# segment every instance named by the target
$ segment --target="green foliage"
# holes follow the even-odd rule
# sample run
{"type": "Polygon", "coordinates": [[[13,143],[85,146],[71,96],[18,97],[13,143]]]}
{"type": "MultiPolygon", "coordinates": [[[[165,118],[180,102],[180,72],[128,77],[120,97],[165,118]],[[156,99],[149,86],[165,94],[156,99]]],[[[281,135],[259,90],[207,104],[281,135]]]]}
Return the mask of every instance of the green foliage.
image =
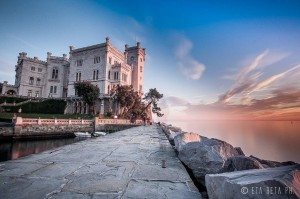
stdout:
{"type": "Polygon", "coordinates": [[[144,100],[146,101],[142,101],[141,97],[138,93],[134,91],[132,86],[118,86],[113,90],[112,91],[110,95],[114,97],[116,101],[118,101],[121,107],[121,117],[126,118],[133,116],[137,118],[138,117],[147,117],[145,111],[152,103],[152,112],[156,114],[157,114],[158,117],[162,117],[161,109],[158,105],[158,101],[163,97],[163,94],[161,94],[155,89],[157,88],[152,89],[151,88],[147,94],[146,93],[144,100]],[[145,102],[147,102],[147,107],[145,103],[145,102]]]}
{"type": "Polygon", "coordinates": [[[13,102],[17,103],[28,100],[27,98],[12,97],[6,96],[0,96],[0,104],[5,103],[3,102],[10,103],[15,103],[13,102]]]}
{"type": "Polygon", "coordinates": [[[148,94],[147,92],[144,99],[147,101],[148,101],[148,103],[147,107],[152,104],[152,112],[156,114],[159,117],[161,117],[165,114],[161,113],[161,109],[158,105],[158,101],[162,98],[163,98],[163,94],[160,94],[156,89],[156,88],[153,89],[149,89],[149,90],[148,94]]]}
{"type": "Polygon", "coordinates": [[[88,81],[83,81],[85,82],[76,82],[74,85],[74,87],[77,91],[78,96],[82,97],[85,102],[90,106],[93,106],[96,102],[99,96],[99,88],[88,81]]]}
{"type": "Polygon", "coordinates": [[[50,99],[40,102],[29,102],[25,104],[18,106],[10,107],[12,106],[3,106],[3,109],[7,112],[17,113],[20,107],[22,109],[22,113],[35,113],[54,114],[63,114],[67,103],[63,100],[50,99]]]}
{"type": "MultiPolygon", "coordinates": [[[[75,114],[47,114],[39,113],[41,114],[35,113],[17,113],[17,117],[18,116],[25,118],[43,118],[47,119],[51,118],[64,119],[75,119],[79,118],[88,119],[92,119],[95,117],[91,115],[75,114]]],[[[12,118],[15,113],[0,113],[0,120],[3,119],[12,119],[12,118]]]]}
{"type": "Polygon", "coordinates": [[[139,116],[142,110],[142,104],[141,99],[138,93],[134,91],[132,86],[125,86],[127,85],[121,86],[119,84],[116,88],[111,91],[111,96],[113,96],[116,101],[120,104],[121,108],[121,117],[124,118],[128,118],[132,115],[136,117],[139,116]]]}

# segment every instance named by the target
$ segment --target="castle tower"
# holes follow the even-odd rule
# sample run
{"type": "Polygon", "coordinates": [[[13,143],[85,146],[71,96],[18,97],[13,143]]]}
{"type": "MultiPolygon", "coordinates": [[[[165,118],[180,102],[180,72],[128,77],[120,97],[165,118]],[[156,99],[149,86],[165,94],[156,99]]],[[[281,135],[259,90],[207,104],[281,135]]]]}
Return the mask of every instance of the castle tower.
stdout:
{"type": "Polygon", "coordinates": [[[131,82],[133,87],[135,91],[139,91],[139,92],[142,96],[144,93],[144,66],[146,53],[146,49],[145,48],[141,48],[141,43],[137,41],[137,45],[133,47],[128,47],[128,45],[125,45],[125,54],[127,57],[127,64],[131,66],[132,68],[132,80],[131,82]]]}

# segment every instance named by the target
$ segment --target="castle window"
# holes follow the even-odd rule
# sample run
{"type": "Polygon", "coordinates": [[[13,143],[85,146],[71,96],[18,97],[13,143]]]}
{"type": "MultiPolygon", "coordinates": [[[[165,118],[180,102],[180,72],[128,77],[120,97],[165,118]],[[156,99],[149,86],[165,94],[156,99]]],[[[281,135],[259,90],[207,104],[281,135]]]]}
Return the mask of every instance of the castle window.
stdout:
{"type": "Polygon", "coordinates": [[[81,81],[81,72],[77,72],[79,73],[76,73],[76,81],[81,81]]]}
{"type": "Polygon", "coordinates": [[[83,60],[81,59],[79,60],[77,60],[76,63],[77,66],[82,66],[83,64],[83,60]]]}
{"type": "Polygon", "coordinates": [[[123,73],[122,74],[122,81],[127,82],[127,75],[123,73]]]}
{"type": "Polygon", "coordinates": [[[32,85],[33,85],[34,81],[34,77],[30,77],[29,80],[29,84],[32,85]]]}
{"type": "Polygon", "coordinates": [[[134,61],[134,56],[131,56],[130,60],[133,61],[134,61]]]}
{"type": "Polygon", "coordinates": [[[110,75],[111,73],[109,69],[108,75],[108,79],[110,79],[110,75]]]}
{"type": "Polygon", "coordinates": [[[110,94],[110,86],[108,84],[108,94],[110,94]]]}
{"type": "Polygon", "coordinates": [[[31,67],[31,71],[35,71],[35,67],[31,67]]]}
{"type": "Polygon", "coordinates": [[[54,86],[54,93],[57,93],[57,86],[54,86]]]}
{"type": "Polygon", "coordinates": [[[36,83],[37,86],[40,86],[41,80],[40,78],[37,78],[36,83]]]}
{"type": "Polygon", "coordinates": [[[100,57],[98,56],[96,57],[94,57],[94,64],[99,63],[100,63],[100,57]]]}
{"type": "Polygon", "coordinates": [[[114,72],[114,80],[118,80],[119,79],[118,76],[118,72],[114,72]]]}
{"type": "Polygon", "coordinates": [[[142,58],[140,58],[140,62],[142,62],[142,58]]]}
{"type": "Polygon", "coordinates": [[[144,67],[140,66],[140,72],[143,72],[143,68],[144,67]]]}
{"type": "Polygon", "coordinates": [[[42,72],[42,68],[38,68],[38,72],[42,72]]]}
{"type": "Polygon", "coordinates": [[[110,56],[109,58],[109,64],[113,63],[112,62],[112,58],[110,56]]]}
{"type": "Polygon", "coordinates": [[[93,74],[93,80],[95,80],[96,76],[96,71],[94,69],[93,74]]]}
{"type": "Polygon", "coordinates": [[[31,97],[32,95],[32,90],[28,90],[28,92],[27,96],[31,97]]]}
{"type": "Polygon", "coordinates": [[[96,80],[98,80],[99,76],[99,70],[97,70],[96,73],[96,80]]]}
{"type": "Polygon", "coordinates": [[[36,91],[35,93],[35,97],[39,97],[39,91],[36,91]]]}
{"type": "Polygon", "coordinates": [[[52,79],[58,79],[58,69],[57,68],[53,68],[52,73],[52,79]]]}

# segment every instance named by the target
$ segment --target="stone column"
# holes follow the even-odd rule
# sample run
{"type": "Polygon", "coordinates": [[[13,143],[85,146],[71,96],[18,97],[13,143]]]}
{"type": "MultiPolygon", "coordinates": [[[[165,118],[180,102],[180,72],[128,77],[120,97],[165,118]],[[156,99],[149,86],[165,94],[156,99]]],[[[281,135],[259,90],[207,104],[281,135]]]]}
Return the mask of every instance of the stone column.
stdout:
{"type": "Polygon", "coordinates": [[[99,118],[104,118],[104,99],[100,99],[100,107],[99,118]]]}

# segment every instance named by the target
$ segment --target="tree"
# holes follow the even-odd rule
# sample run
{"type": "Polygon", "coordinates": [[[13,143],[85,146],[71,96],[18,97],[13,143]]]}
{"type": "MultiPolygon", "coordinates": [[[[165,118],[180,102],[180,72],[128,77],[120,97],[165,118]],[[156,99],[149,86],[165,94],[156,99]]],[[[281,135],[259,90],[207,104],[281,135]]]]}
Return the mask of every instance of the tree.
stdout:
{"type": "Polygon", "coordinates": [[[163,98],[163,94],[159,93],[156,89],[156,88],[152,89],[149,89],[149,92],[145,94],[145,98],[144,98],[148,104],[145,107],[143,111],[143,112],[148,108],[149,108],[152,103],[152,112],[156,114],[159,117],[161,117],[165,114],[161,113],[161,109],[158,105],[158,101],[162,98],[163,98]]]}
{"type": "Polygon", "coordinates": [[[88,81],[83,81],[85,82],[76,82],[74,85],[75,90],[76,90],[79,97],[82,97],[83,101],[89,105],[89,112],[95,114],[95,111],[94,106],[99,96],[99,88],[88,81]]]}
{"type": "Polygon", "coordinates": [[[161,94],[155,89],[157,88],[151,89],[149,91],[142,100],[141,96],[135,91],[134,90],[132,86],[119,86],[119,84],[116,88],[111,91],[111,97],[115,99],[115,101],[119,103],[120,105],[120,112],[121,112],[120,116],[124,118],[128,118],[132,117],[132,116],[136,118],[146,116],[146,111],[152,104],[152,112],[156,114],[157,114],[158,117],[162,117],[161,109],[158,105],[158,101],[163,97],[163,94],[161,94]]]}
{"type": "Polygon", "coordinates": [[[126,118],[130,117],[131,114],[134,114],[135,116],[139,115],[140,109],[139,107],[142,105],[141,99],[138,93],[134,91],[132,86],[128,86],[126,85],[122,86],[118,85],[117,87],[110,92],[112,97],[115,99],[115,102],[119,103],[120,107],[120,115],[122,118],[126,118]]]}

